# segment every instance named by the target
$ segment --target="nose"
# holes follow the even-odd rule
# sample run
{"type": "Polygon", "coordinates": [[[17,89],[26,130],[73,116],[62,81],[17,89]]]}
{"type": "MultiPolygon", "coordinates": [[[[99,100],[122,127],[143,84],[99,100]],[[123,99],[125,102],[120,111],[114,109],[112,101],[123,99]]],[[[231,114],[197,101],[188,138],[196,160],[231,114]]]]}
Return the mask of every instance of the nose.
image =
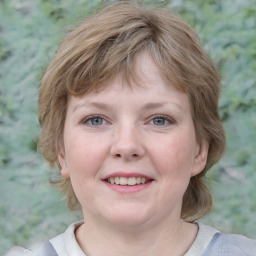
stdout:
{"type": "Polygon", "coordinates": [[[143,139],[140,133],[138,128],[131,126],[126,125],[125,127],[120,127],[115,130],[113,136],[113,142],[111,148],[111,155],[115,158],[119,158],[128,161],[138,160],[142,158],[145,154],[145,150],[143,144],[143,139]]]}

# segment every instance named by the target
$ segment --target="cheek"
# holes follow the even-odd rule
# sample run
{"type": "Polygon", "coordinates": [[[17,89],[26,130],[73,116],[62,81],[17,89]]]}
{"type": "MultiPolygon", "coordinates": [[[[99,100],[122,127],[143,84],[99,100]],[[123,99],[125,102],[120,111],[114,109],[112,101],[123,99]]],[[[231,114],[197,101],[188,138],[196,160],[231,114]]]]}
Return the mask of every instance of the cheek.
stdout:
{"type": "Polygon", "coordinates": [[[154,147],[154,159],[153,157],[154,165],[158,173],[159,184],[161,184],[159,191],[159,198],[158,202],[159,204],[158,208],[163,207],[168,211],[172,211],[174,205],[182,204],[182,199],[185,192],[188,186],[191,175],[191,170],[193,165],[192,148],[189,144],[187,140],[184,136],[177,136],[169,140],[162,141],[162,146],[154,147]]]}
{"type": "Polygon", "coordinates": [[[160,168],[170,175],[180,175],[185,172],[186,173],[191,171],[193,165],[194,153],[194,144],[189,140],[188,136],[176,136],[171,138],[166,140],[166,139],[161,142],[159,140],[159,146],[154,148],[154,152],[152,153],[156,156],[154,158],[158,166],[162,166],[160,168]]]}
{"type": "Polygon", "coordinates": [[[67,141],[67,145],[64,147],[68,149],[66,153],[66,162],[69,169],[71,175],[77,175],[85,177],[92,175],[92,173],[96,173],[100,167],[100,163],[101,164],[106,154],[108,147],[106,141],[101,139],[88,136],[82,137],[78,135],[72,137],[67,141]]]}
{"type": "Polygon", "coordinates": [[[106,154],[107,150],[106,151],[107,145],[102,143],[102,142],[99,138],[85,137],[81,138],[80,136],[72,136],[67,142],[66,147],[68,150],[66,153],[66,162],[68,171],[70,175],[71,182],[75,193],[80,203],[83,205],[83,201],[84,202],[92,201],[95,196],[95,180],[99,179],[100,170],[106,154]],[[90,192],[93,191],[93,193],[90,192]]]}

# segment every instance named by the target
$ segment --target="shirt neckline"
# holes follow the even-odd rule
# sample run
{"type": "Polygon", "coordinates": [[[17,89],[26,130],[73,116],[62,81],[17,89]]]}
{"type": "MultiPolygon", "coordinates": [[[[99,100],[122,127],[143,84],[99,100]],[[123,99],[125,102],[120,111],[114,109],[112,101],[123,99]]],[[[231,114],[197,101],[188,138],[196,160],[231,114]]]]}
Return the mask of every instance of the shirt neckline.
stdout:
{"type": "MultiPolygon", "coordinates": [[[[196,238],[193,243],[189,249],[184,255],[185,256],[191,256],[200,255],[205,251],[212,239],[215,234],[219,232],[218,230],[214,228],[199,222],[195,222],[198,226],[198,232],[196,238]]],[[[65,232],[65,233],[57,237],[59,238],[62,236],[64,240],[64,244],[66,251],[69,254],[72,250],[72,253],[76,252],[76,253],[72,255],[85,255],[84,253],[79,246],[76,240],[75,236],[75,232],[76,228],[83,224],[83,220],[75,223],[71,224],[65,232]]],[[[51,239],[51,242],[55,248],[57,252],[61,249],[57,245],[58,243],[56,237],[55,239],[51,239]]]]}
{"type": "Polygon", "coordinates": [[[195,222],[198,226],[199,227],[197,235],[195,240],[190,248],[184,256],[190,256],[201,255],[206,249],[213,238],[215,234],[219,232],[218,230],[212,227],[199,222],[195,222]]]}

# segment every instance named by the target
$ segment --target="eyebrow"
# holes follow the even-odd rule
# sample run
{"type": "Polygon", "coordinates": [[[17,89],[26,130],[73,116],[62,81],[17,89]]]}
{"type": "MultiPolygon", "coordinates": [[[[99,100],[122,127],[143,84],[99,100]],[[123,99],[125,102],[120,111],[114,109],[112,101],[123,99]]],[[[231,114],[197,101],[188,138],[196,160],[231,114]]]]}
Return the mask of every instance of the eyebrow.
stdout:
{"type": "Polygon", "coordinates": [[[145,105],[144,105],[142,109],[145,110],[150,110],[160,108],[171,103],[172,104],[179,108],[181,110],[183,109],[181,105],[175,102],[169,101],[171,102],[167,102],[153,103],[148,103],[145,105]]]}
{"type": "MultiPolygon", "coordinates": [[[[95,107],[102,110],[111,110],[114,108],[109,104],[102,103],[96,102],[84,102],[86,103],[79,104],[75,106],[74,105],[73,111],[74,113],[77,109],[89,106],[91,107],[95,107]]],[[[143,111],[150,110],[152,110],[157,109],[169,104],[170,103],[174,105],[181,110],[183,110],[183,106],[175,102],[160,102],[158,103],[149,103],[145,104],[142,108],[143,111]]]]}
{"type": "Polygon", "coordinates": [[[106,110],[111,110],[112,108],[112,106],[108,104],[95,102],[84,102],[86,103],[79,104],[75,106],[74,105],[73,111],[74,113],[77,109],[90,106],[91,107],[95,107],[99,109],[106,110]]]}

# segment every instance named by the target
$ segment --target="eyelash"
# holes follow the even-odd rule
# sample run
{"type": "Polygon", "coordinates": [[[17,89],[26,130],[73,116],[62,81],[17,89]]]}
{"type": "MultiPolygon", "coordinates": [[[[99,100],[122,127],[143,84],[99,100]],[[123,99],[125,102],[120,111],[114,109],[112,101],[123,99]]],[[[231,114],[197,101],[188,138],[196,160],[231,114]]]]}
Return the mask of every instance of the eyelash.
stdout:
{"type": "Polygon", "coordinates": [[[89,124],[88,123],[88,122],[93,120],[94,119],[102,119],[104,123],[105,121],[107,124],[107,122],[104,117],[103,117],[100,115],[91,115],[93,116],[89,116],[84,119],[83,119],[81,123],[83,124],[87,124],[91,126],[101,126],[102,124],[97,125],[89,124]]]}
{"type": "Polygon", "coordinates": [[[162,119],[168,122],[168,124],[158,125],[154,124],[154,125],[159,126],[165,126],[169,124],[174,124],[176,123],[175,120],[174,120],[168,116],[162,115],[155,115],[157,116],[153,116],[150,120],[151,123],[154,119],[162,119]]]}
{"type": "MultiPolygon", "coordinates": [[[[149,123],[156,119],[162,119],[166,122],[167,120],[168,124],[162,124],[164,125],[159,124],[161,125],[154,124],[152,125],[159,126],[165,126],[169,124],[174,124],[177,122],[168,116],[162,115],[156,115],[152,117],[151,116],[149,123]]],[[[93,116],[89,116],[82,120],[81,124],[86,124],[92,126],[100,126],[104,124],[93,125],[92,123],[90,124],[88,124],[88,122],[93,120],[94,119],[102,119],[103,121],[103,122],[107,123],[107,122],[104,117],[103,117],[100,115],[91,115],[93,116]]]]}

